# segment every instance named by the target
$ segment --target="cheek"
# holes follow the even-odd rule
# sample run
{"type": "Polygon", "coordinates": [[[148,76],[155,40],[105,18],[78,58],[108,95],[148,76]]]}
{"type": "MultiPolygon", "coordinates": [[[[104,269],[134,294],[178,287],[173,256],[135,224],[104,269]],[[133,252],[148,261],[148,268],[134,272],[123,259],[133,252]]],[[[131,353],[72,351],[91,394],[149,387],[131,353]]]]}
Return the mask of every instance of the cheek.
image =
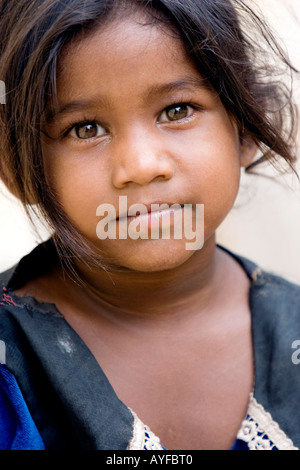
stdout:
{"type": "Polygon", "coordinates": [[[224,219],[233,206],[239,189],[240,177],[240,155],[238,134],[233,127],[229,120],[226,126],[222,123],[215,122],[214,125],[209,126],[202,132],[195,133],[190,139],[194,146],[189,145],[184,157],[181,160],[182,171],[188,176],[186,180],[190,185],[190,190],[193,192],[194,202],[204,204],[205,208],[205,222],[207,233],[212,233],[224,219]]]}
{"type": "MultiPolygon", "coordinates": [[[[239,186],[240,174],[240,157],[239,142],[237,134],[231,128],[230,131],[226,128],[222,130],[221,125],[217,133],[218,127],[215,125],[202,132],[194,132],[186,142],[186,146],[182,145],[180,153],[180,172],[186,174],[188,179],[191,183],[191,188],[202,195],[205,199],[209,193],[210,197],[222,195],[222,197],[230,197],[237,192],[239,186]]],[[[179,141],[177,147],[177,153],[179,146],[179,141]]]]}
{"type": "Polygon", "coordinates": [[[204,205],[205,209],[205,222],[206,232],[209,233],[217,229],[232,208],[238,193],[240,178],[240,170],[239,165],[232,161],[230,165],[226,165],[223,159],[223,161],[214,165],[213,162],[209,161],[206,167],[206,175],[201,177],[201,166],[199,169],[199,190],[201,201],[204,205]]]}
{"type": "Polygon", "coordinates": [[[64,210],[69,217],[81,231],[95,231],[97,222],[96,215],[97,208],[104,200],[107,193],[107,187],[105,175],[105,170],[99,163],[99,158],[96,166],[96,160],[88,162],[83,155],[75,156],[68,153],[64,153],[61,149],[45,147],[44,155],[46,172],[47,178],[64,210]]]}

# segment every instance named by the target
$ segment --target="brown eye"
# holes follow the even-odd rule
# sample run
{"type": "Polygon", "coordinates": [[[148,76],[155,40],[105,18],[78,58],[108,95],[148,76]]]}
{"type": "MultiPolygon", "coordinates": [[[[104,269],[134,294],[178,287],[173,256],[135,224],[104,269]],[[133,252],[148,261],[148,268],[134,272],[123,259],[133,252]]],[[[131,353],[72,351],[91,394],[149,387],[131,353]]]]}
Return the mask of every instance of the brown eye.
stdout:
{"type": "Polygon", "coordinates": [[[179,104],[166,108],[166,110],[160,115],[159,122],[174,122],[178,121],[183,120],[191,116],[191,115],[193,111],[193,107],[186,104],[179,104]]]}
{"type": "Polygon", "coordinates": [[[74,126],[70,133],[71,136],[77,138],[81,140],[86,140],[94,138],[99,137],[105,134],[105,130],[99,125],[95,122],[84,122],[86,123],[81,123],[74,126]]]}
{"type": "Polygon", "coordinates": [[[168,110],[167,113],[168,118],[171,120],[179,120],[188,117],[189,111],[188,107],[187,105],[183,105],[181,106],[177,106],[168,110]]]}

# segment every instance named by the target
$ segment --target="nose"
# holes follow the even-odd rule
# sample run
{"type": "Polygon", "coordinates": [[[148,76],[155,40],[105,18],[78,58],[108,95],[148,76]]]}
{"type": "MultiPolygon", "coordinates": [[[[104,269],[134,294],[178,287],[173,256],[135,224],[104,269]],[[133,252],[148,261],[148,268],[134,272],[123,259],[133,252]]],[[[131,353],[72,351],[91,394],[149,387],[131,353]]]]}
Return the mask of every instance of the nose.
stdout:
{"type": "Polygon", "coordinates": [[[166,181],[171,179],[174,173],[174,164],[171,156],[166,148],[163,138],[154,132],[149,133],[144,130],[132,130],[125,135],[116,138],[113,147],[113,160],[112,183],[116,188],[121,189],[132,183],[140,185],[146,185],[155,180],[166,181]]]}

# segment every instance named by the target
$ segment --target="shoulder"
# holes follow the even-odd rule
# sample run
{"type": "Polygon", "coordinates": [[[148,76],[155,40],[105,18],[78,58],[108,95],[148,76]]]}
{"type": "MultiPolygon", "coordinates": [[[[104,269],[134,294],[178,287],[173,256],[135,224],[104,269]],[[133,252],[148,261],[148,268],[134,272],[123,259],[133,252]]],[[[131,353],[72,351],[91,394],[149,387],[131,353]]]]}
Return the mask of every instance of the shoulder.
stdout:
{"type": "MultiPolygon", "coordinates": [[[[9,294],[8,287],[10,280],[12,277],[15,271],[16,267],[14,267],[2,273],[0,273],[0,308],[10,304],[13,305],[14,303],[12,300],[11,296],[9,294]]],[[[3,307],[2,310],[3,312],[3,307]]]]}
{"type": "Polygon", "coordinates": [[[2,273],[0,273],[0,307],[4,305],[5,304],[8,297],[8,290],[7,286],[9,285],[10,280],[13,276],[14,273],[16,269],[16,265],[10,269],[2,273]]]}
{"type": "Polygon", "coordinates": [[[288,331],[295,333],[295,329],[300,332],[300,287],[299,285],[289,281],[284,278],[261,269],[257,268],[252,279],[250,295],[251,308],[255,321],[260,323],[265,326],[269,324],[273,331],[283,328],[282,332],[288,333],[288,331]]]}
{"type": "Polygon", "coordinates": [[[5,287],[10,290],[16,290],[29,280],[37,277],[50,270],[53,266],[57,264],[58,258],[58,254],[54,243],[52,239],[50,239],[38,245],[29,253],[23,256],[17,264],[11,268],[0,274],[0,284],[1,288],[5,287]]]}
{"type": "Polygon", "coordinates": [[[31,351],[25,329],[21,323],[30,325],[30,316],[26,306],[26,302],[18,303],[17,299],[14,295],[10,287],[12,281],[18,270],[18,265],[0,274],[0,431],[0,449],[5,450],[45,450],[43,440],[30,412],[25,398],[23,394],[24,389],[30,390],[32,375],[26,366],[27,360],[27,356],[33,358],[33,354],[31,351]]]}
{"type": "MultiPolygon", "coordinates": [[[[7,343],[8,340],[14,341],[12,340],[19,329],[18,324],[15,318],[21,307],[23,310],[24,305],[17,305],[16,301],[17,300],[13,298],[13,294],[9,288],[10,281],[14,274],[16,267],[15,267],[5,272],[0,274],[0,346],[7,343]]],[[[5,363],[1,360],[3,355],[3,346],[0,350],[0,363],[5,363]]]]}
{"type": "Polygon", "coordinates": [[[16,270],[17,264],[9,269],[1,273],[0,274],[0,284],[1,288],[6,287],[12,277],[15,270],[16,270]]]}
{"type": "Polygon", "coordinates": [[[254,262],[243,256],[238,255],[225,250],[228,253],[241,265],[251,282],[250,298],[251,308],[255,299],[255,308],[266,308],[266,314],[272,310],[277,312],[278,314],[282,314],[287,311],[295,313],[300,312],[300,285],[292,282],[277,274],[268,271],[254,262]]]}
{"type": "Polygon", "coordinates": [[[257,371],[260,371],[262,381],[266,382],[267,377],[279,383],[282,379],[279,375],[283,374],[287,381],[291,380],[291,382],[295,385],[295,380],[300,388],[300,371],[296,370],[292,361],[293,348],[300,338],[300,286],[281,277],[258,269],[252,282],[249,299],[252,318],[252,327],[253,341],[256,357],[257,371]]]}
{"type": "Polygon", "coordinates": [[[246,273],[250,281],[249,301],[253,319],[255,322],[264,323],[276,326],[281,321],[285,321],[285,328],[292,327],[294,321],[298,326],[300,315],[300,285],[292,282],[277,274],[269,272],[254,262],[243,256],[230,252],[227,248],[220,247],[232,257],[242,268],[246,273]]]}
{"type": "Polygon", "coordinates": [[[285,445],[300,447],[300,418],[299,401],[300,379],[300,286],[276,274],[271,273],[244,257],[231,254],[246,272],[251,282],[249,294],[249,300],[251,315],[253,350],[254,384],[250,416],[251,420],[250,425],[257,423],[260,439],[264,438],[263,430],[269,437],[273,436],[273,443],[282,443],[277,448],[286,448],[285,445]]]}
{"type": "Polygon", "coordinates": [[[18,314],[22,311],[33,311],[35,308],[43,311],[48,308],[53,312],[53,307],[50,303],[49,306],[41,304],[32,296],[27,294],[23,297],[19,297],[16,292],[32,281],[34,282],[38,279],[42,278],[51,268],[56,263],[57,255],[54,245],[51,239],[34,248],[30,253],[26,255],[14,266],[4,272],[0,273],[0,327],[9,312],[10,317],[18,314]]]}
{"type": "Polygon", "coordinates": [[[251,285],[249,299],[252,318],[252,332],[255,376],[254,391],[254,398],[260,406],[254,409],[259,413],[260,419],[268,417],[267,421],[272,418],[272,427],[274,423],[292,439],[295,446],[300,447],[300,417],[298,393],[300,385],[300,286],[285,279],[262,269],[243,259],[243,261],[247,266],[251,266],[251,285]]]}
{"type": "MultiPolygon", "coordinates": [[[[233,255],[242,266],[246,272],[251,282],[249,294],[249,302],[251,313],[252,333],[255,356],[255,360],[257,368],[256,372],[260,370],[265,382],[266,378],[272,369],[273,379],[275,373],[279,377],[280,373],[289,374],[293,381],[295,371],[292,366],[291,356],[293,352],[293,345],[300,343],[300,285],[292,282],[276,274],[267,271],[246,258],[237,255],[233,255]]],[[[299,376],[296,377],[300,388],[300,369],[299,376]]]]}
{"type": "MultiPolygon", "coordinates": [[[[246,258],[240,256],[234,255],[239,263],[242,265],[250,278],[251,284],[249,295],[249,301],[252,319],[252,326],[253,340],[258,352],[266,358],[271,354],[277,354],[282,358],[286,356],[290,359],[291,343],[300,336],[300,285],[292,282],[276,274],[269,272],[246,258]]],[[[278,364],[281,362],[278,358],[278,364]]]]}

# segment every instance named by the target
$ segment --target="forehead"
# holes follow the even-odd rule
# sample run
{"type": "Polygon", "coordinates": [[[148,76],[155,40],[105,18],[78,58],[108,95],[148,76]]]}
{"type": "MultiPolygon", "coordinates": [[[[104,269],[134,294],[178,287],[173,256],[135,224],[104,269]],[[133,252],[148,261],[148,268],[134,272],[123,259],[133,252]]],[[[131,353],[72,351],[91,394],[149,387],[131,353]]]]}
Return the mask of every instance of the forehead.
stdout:
{"type": "Polygon", "coordinates": [[[101,90],[107,96],[117,93],[128,92],[128,87],[132,87],[133,92],[151,87],[153,85],[175,80],[181,75],[199,80],[200,76],[196,67],[188,57],[181,41],[174,31],[166,27],[162,23],[150,24],[149,18],[142,14],[131,14],[126,17],[116,18],[89,34],[76,39],[66,47],[60,58],[58,72],[58,95],[59,101],[74,98],[74,94],[79,99],[87,90],[94,95],[101,90]]]}
{"type": "Polygon", "coordinates": [[[177,49],[183,47],[178,34],[164,23],[157,20],[155,22],[144,12],[134,12],[128,9],[127,13],[125,12],[121,15],[112,15],[112,18],[105,21],[104,25],[95,26],[91,32],[85,32],[79,33],[71,43],[65,47],[59,61],[60,64],[67,61],[74,59],[74,54],[84,53],[87,57],[91,53],[102,53],[108,57],[112,58],[111,55],[112,50],[116,53],[120,52],[123,56],[125,61],[128,56],[141,58],[143,52],[153,46],[158,51],[158,46],[162,40],[171,51],[174,50],[174,41],[177,49]]]}

